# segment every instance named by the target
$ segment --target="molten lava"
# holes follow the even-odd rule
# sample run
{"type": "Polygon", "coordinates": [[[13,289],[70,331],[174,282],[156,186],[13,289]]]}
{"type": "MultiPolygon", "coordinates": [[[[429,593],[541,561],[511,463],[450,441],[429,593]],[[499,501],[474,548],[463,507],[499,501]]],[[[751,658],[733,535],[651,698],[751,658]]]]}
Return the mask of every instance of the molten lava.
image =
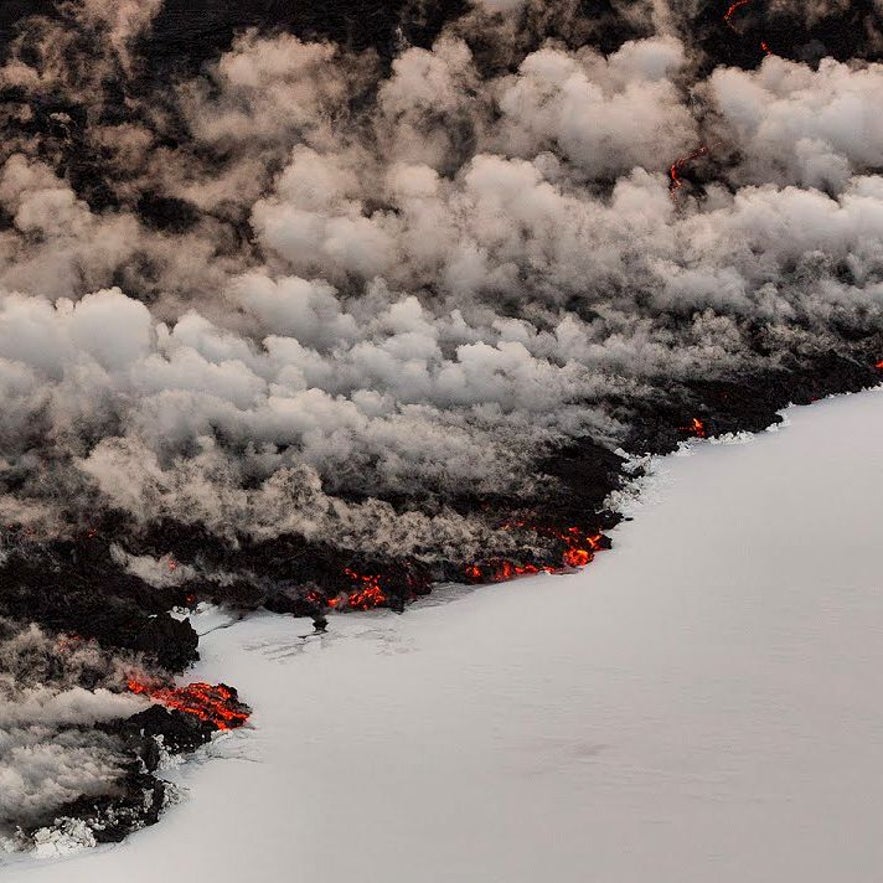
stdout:
{"type": "Polygon", "coordinates": [[[876,370],[881,371],[883,371],[883,359],[882,359],[878,361],[877,361],[875,365],[876,370]]]}
{"type": "Polygon", "coordinates": [[[681,173],[687,164],[699,158],[708,154],[709,150],[706,145],[701,145],[690,153],[677,159],[669,168],[669,175],[670,179],[669,190],[672,198],[675,198],[677,192],[683,185],[683,181],[681,173]]]}
{"type": "MultiPolygon", "coordinates": [[[[382,605],[388,600],[386,595],[380,586],[380,575],[373,575],[361,574],[349,568],[345,568],[344,572],[349,579],[359,587],[355,590],[349,593],[345,598],[346,605],[349,609],[364,610],[372,609],[382,605]]],[[[341,606],[343,599],[340,597],[330,599],[327,603],[329,607],[336,608],[341,606]]]]}
{"type": "MultiPolygon", "coordinates": [[[[735,33],[739,33],[733,23],[732,19],[735,13],[741,8],[749,5],[753,0],[735,0],[728,8],[723,17],[725,24],[735,33]]],[[[773,54],[765,40],[760,40],[760,49],[767,55],[773,54]]]]}
{"type": "Polygon", "coordinates": [[[428,594],[432,583],[432,578],[417,565],[407,562],[397,564],[380,573],[363,573],[349,567],[342,568],[342,575],[350,584],[350,588],[338,591],[336,595],[330,595],[320,589],[311,589],[303,596],[309,607],[320,610],[327,608],[338,611],[356,610],[365,611],[384,606],[400,611],[407,600],[412,600],[420,595],[428,594]]]}
{"type": "Polygon", "coordinates": [[[528,527],[538,533],[561,541],[565,547],[560,565],[538,565],[530,563],[518,564],[504,559],[469,565],[464,572],[467,580],[474,583],[489,582],[502,582],[521,576],[546,572],[550,573],[559,572],[563,567],[576,568],[585,566],[592,561],[596,552],[610,547],[610,540],[599,532],[591,533],[577,526],[561,529],[542,526],[529,526],[522,522],[514,522],[503,527],[528,527]]]}
{"type": "Polygon", "coordinates": [[[223,684],[212,685],[204,682],[197,682],[181,687],[169,687],[154,683],[130,678],[127,685],[130,692],[144,696],[168,708],[188,714],[208,723],[219,730],[229,730],[244,725],[250,714],[250,708],[239,701],[236,690],[223,684]]]}
{"type": "Polygon", "coordinates": [[[541,568],[532,564],[519,565],[507,560],[493,560],[480,565],[476,564],[470,565],[465,569],[465,575],[468,580],[475,583],[494,582],[504,582],[515,578],[519,576],[536,574],[542,571],[551,572],[554,568],[545,566],[541,568]]]}
{"type": "Polygon", "coordinates": [[[609,546],[609,540],[599,532],[588,534],[576,527],[572,527],[558,536],[568,545],[563,557],[565,565],[572,567],[580,567],[584,566],[592,561],[595,553],[609,546]]]}
{"type": "Polygon", "coordinates": [[[707,430],[705,424],[701,419],[695,417],[691,419],[689,426],[681,427],[682,430],[687,432],[696,437],[701,438],[707,438],[707,430]]]}

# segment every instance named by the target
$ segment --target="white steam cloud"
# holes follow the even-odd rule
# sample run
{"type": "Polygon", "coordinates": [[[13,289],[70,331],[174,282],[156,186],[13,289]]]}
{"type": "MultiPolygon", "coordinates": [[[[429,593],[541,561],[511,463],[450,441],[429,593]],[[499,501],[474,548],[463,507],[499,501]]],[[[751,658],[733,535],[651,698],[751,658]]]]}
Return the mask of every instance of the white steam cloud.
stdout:
{"type": "MultiPolygon", "coordinates": [[[[414,534],[406,548],[450,547],[482,532],[453,512],[401,516],[382,504],[345,504],[338,493],[529,493],[536,487],[532,459],[552,443],[585,433],[614,444],[625,430],[604,405],[609,396],[637,394],[652,379],[717,375],[754,366],[759,358],[745,340],[745,324],[762,322],[774,352],[825,350],[833,341],[832,321],[865,329],[880,325],[883,132],[873,107],[883,88],[883,65],[825,62],[817,69],[771,56],[754,72],[719,68],[705,81],[692,80],[689,46],[670,34],[628,42],[610,56],[549,43],[527,54],[513,73],[484,75],[462,35],[462,21],[428,49],[405,48],[385,77],[371,57],[355,57],[330,44],[247,32],[199,78],[179,83],[171,94],[188,135],[184,146],[164,147],[147,123],[91,124],[85,135],[131,172],[119,186],[120,208],[94,212],[33,144],[19,143],[0,169],[0,205],[11,220],[0,239],[0,380],[5,406],[2,470],[30,480],[0,499],[0,509],[52,520],[48,485],[92,491],[143,520],[165,515],[204,523],[220,533],[336,535],[347,548],[387,548],[414,534]],[[667,167],[702,143],[727,163],[702,193],[669,196],[667,167]],[[182,232],[149,229],[126,202],[131,193],[148,191],[195,206],[195,220],[182,232]],[[230,224],[248,226],[251,243],[232,242],[230,224]],[[41,462],[35,438],[49,440],[54,463],[41,462]]],[[[134,64],[126,48],[156,8],[92,2],[70,8],[105,37],[106,55],[97,61],[123,78],[134,64]]],[[[13,53],[0,78],[39,90],[48,82],[75,100],[93,79],[61,55],[32,61],[13,53]]]]}
{"type": "Polygon", "coordinates": [[[114,780],[121,774],[125,760],[119,744],[111,737],[90,729],[97,723],[123,718],[143,709],[147,702],[133,695],[116,692],[124,681],[124,661],[103,651],[93,643],[67,637],[51,638],[35,626],[20,628],[17,624],[0,619],[0,835],[11,833],[13,826],[52,822],[51,812],[82,795],[102,795],[111,792],[114,780]]]}

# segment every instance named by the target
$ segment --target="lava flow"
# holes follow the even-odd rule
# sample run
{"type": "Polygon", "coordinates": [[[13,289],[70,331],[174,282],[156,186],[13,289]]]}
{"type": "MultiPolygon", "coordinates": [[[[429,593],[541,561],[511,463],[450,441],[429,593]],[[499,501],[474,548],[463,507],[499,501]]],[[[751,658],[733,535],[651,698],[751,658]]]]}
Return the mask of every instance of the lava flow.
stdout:
{"type": "Polygon", "coordinates": [[[208,723],[218,730],[229,730],[242,726],[251,714],[247,705],[239,701],[237,691],[224,684],[214,685],[198,681],[182,687],[167,687],[130,678],[127,685],[130,692],[141,695],[161,704],[167,708],[188,714],[208,723]]]}
{"type": "Polygon", "coordinates": [[[544,571],[550,571],[554,569],[550,567],[540,567],[530,564],[518,565],[506,560],[494,560],[480,565],[475,563],[465,568],[465,575],[470,582],[480,583],[487,582],[500,582],[507,581],[519,576],[535,574],[544,571]]]}
{"type": "MultiPolygon", "coordinates": [[[[739,33],[733,23],[732,19],[735,13],[741,8],[750,4],[753,0],[735,0],[728,8],[723,17],[724,23],[735,33],[739,33]]],[[[767,55],[771,55],[772,53],[766,41],[761,39],[760,44],[761,50],[767,55]]]]}
{"type": "Polygon", "coordinates": [[[588,534],[577,527],[572,527],[557,535],[568,545],[563,558],[565,565],[572,567],[583,567],[592,561],[595,553],[609,547],[610,543],[609,539],[599,532],[588,534]]]}
{"type": "MultiPolygon", "coordinates": [[[[380,575],[373,575],[361,574],[349,568],[344,568],[344,574],[360,587],[345,596],[346,605],[349,609],[364,610],[372,609],[382,605],[388,600],[379,583],[380,575]]],[[[336,608],[342,605],[343,601],[342,597],[328,599],[328,607],[336,608]]]]}
{"type": "Polygon", "coordinates": [[[670,179],[669,190],[672,198],[675,198],[677,192],[683,185],[683,180],[681,176],[681,172],[687,164],[709,153],[707,145],[701,145],[689,154],[678,158],[669,168],[669,175],[670,179]]]}
{"type": "Polygon", "coordinates": [[[705,424],[701,419],[695,417],[690,420],[689,426],[681,427],[681,429],[698,438],[707,438],[707,430],[705,424]]]}
{"type": "Polygon", "coordinates": [[[728,8],[723,17],[724,21],[731,30],[737,32],[732,20],[732,18],[736,11],[741,8],[750,4],[751,0],[735,0],[728,8]]]}
{"type": "MultiPolygon", "coordinates": [[[[576,568],[584,566],[592,561],[596,552],[610,547],[610,540],[600,532],[590,533],[576,526],[563,529],[549,528],[536,526],[531,528],[538,533],[560,540],[565,546],[561,565],[516,564],[507,560],[493,560],[485,563],[469,565],[465,570],[467,580],[474,583],[487,582],[503,582],[520,576],[547,572],[552,573],[560,571],[564,567],[576,568]]],[[[517,523],[517,527],[525,527],[523,523],[517,523]]]]}

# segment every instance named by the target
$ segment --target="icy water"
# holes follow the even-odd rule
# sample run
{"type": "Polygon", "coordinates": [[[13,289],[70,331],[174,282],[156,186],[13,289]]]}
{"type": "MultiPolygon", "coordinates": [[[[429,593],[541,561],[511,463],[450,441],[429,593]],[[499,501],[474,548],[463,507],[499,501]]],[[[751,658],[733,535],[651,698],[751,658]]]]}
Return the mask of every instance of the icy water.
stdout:
{"type": "MultiPolygon", "coordinates": [[[[523,883],[605,881],[624,883],[873,881],[883,867],[883,711],[879,702],[883,664],[883,392],[874,391],[788,411],[789,426],[741,445],[698,444],[689,455],[664,459],[633,520],[615,531],[616,546],[579,575],[536,577],[469,592],[445,589],[401,617],[387,612],[333,619],[328,636],[301,641],[309,623],[263,614],[205,635],[195,678],[233,682],[255,709],[252,728],[223,737],[198,761],[172,774],[190,793],[161,823],[124,844],[53,863],[27,861],[0,870],[4,880],[34,883],[200,880],[421,883],[523,883]]],[[[225,622],[216,612],[196,622],[202,632],[225,622]]]]}

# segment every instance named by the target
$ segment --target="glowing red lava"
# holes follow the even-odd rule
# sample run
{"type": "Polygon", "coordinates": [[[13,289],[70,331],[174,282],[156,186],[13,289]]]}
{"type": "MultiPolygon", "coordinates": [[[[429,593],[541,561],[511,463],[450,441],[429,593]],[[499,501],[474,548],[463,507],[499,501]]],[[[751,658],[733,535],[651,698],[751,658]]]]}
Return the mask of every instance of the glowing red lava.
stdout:
{"type": "Polygon", "coordinates": [[[544,571],[550,571],[554,568],[546,567],[540,567],[531,564],[519,565],[507,560],[493,560],[481,565],[477,564],[468,565],[465,570],[465,576],[471,582],[479,583],[490,582],[504,582],[515,578],[519,576],[535,574],[544,571]]]}
{"type": "Polygon", "coordinates": [[[386,603],[388,597],[379,585],[380,575],[361,574],[349,568],[345,568],[344,572],[349,579],[360,587],[343,597],[339,596],[328,600],[328,607],[337,608],[345,604],[349,609],[364,610],[373,609],[386,603]]]}
{"type": "Polygon", "coordinates": [[[669,175],[670,179],[669,190],[672,198],[675,198],[677,192],[683,185],[681,173],[687,164],[703,156],[708,154],[709,150],[706,145],[701,145],[690,153],[677,159],[669,168],[669,175]]]}
{"type": "Polygon", "coordinates": [[[688,432],[692,435],[699,438],[707,438],[707,430],[705,424],[701,419],[695,417],[691,419],[689,426],[681,427],[681,430],[688,432]]]}
{"type": "Polygon", "coordinates": [[[877,361],[875,365],[876,370],[881,371],[883,371],[883,359],[882,359],[878,361],[877,361]]]}
{"type": "Polygon", "coordinates": [[[130,692],[144,696],[170,709],[177,710],[196,717],[211,724],[218,730],[229,730],[243,725],[249,717],[250,709],[238,700],[236,691],[223,684],[214,685],[202,682],[197,682],[181,687],[168,687],[157,684],[130,678],[127,685],[130,692]]]}
{"type": "MultiPolygon", "coordinates": [[[[565,545],[561,566],[526,564],[519,564],[506,560],[492,560],[485,563],[468,565],[464,572],[467,580],[474,583],[507,581],[520,576],[547,572],[551,573],[558,572],[564,567],[575,568],[583,567],[592,561],[596,552],[609,547],[610,541],[600,532],[590,533],[577,526],[570,527],[563,530],[538,526],[530,528],[538,533],[561,540],[565,545]]],[[[524,522],[517,522],[507,526],[525,527],[524,522]]]]}
{"type": "Polygon", "coordinates": [[[577,527],[571,527],[565,532],[559,534],[559,538],[563,540],[568,547],[565,552],[563,558],[565,565],[572,567],[579,567],[584,566],[592,561],[595,553],[605,548],[605,536],[599,532],[588,534],[577,527]]]}

